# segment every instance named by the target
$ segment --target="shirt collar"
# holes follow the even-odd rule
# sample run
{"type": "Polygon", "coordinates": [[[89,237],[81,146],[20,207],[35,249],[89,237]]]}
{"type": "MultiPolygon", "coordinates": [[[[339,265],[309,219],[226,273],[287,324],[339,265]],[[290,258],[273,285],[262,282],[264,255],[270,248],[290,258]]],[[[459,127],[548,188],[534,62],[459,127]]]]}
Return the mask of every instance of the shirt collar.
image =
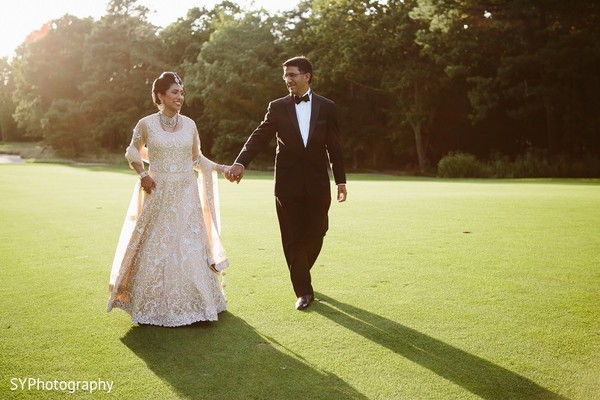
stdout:
{"type": "MultiPolygon", "coordinates": [[[[304,97],[307,93],[309,96],[309,98],[312,102],[312,91],[310,88],[301,96],[299,97],[304,97]]],[[[291,98],[295,98],[293,97],[295,96],[290,94],[291,98]]]]}

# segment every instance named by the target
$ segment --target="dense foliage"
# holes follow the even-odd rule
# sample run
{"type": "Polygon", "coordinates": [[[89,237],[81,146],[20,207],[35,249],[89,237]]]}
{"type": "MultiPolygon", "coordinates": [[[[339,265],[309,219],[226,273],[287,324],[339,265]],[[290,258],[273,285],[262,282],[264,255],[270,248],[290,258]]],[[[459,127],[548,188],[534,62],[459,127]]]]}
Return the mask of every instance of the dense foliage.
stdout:
{"type": "Polygon", "coordinates": [[[147,20],[148,10],[131,0],[112,0],[100,20],[81,19],[68,15],[50,22],[33,34],[18,48],[14,60],[0,60],[0,130],[3,142],[26,137],[41,138],[63,156],[78,158],[90,153],[123,151],[137,119],[153,111],[150,94],[151,81],[164,70],[175,70],[183,76],[188,94],[183,112],[198,121],[204,152],[221,162],[230,162],[254,126],[263,118],[267,101],[286,94],[281,77],[281,62],[294,55],[306,54],[316,65],[313,89],[338,103],[348,166],[355,169],[404,169],[422,173],[430,173],[446,154],[471,153],[480,161],[503,157],[514,161],[534,151],[542,151],[549,160],[597,160],[600,156],[600,81],[594,67],[600,62],[600,3],[590,0],[491,0],[484,2],[472,0],[316,0],[300,2],[294,11],[271,15],[263,10],[250,12],[227,0],[210,9],[195,8],[162,30],[147,20]]]}

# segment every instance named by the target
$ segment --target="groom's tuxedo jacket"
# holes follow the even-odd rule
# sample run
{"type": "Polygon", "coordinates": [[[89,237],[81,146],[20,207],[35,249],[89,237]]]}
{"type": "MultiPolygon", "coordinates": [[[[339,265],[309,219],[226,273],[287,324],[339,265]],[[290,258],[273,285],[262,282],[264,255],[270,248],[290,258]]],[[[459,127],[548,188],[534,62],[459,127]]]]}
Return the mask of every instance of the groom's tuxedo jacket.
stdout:
{"type": "Polygon", "coordinates": [[[250,136],[242,149],[235,162],[247,167],[257,154],[275,137],[277,141],[275,164],[275,193],[277,197],[299,196],[305,194],[312,196],[330,196],[331,191],[328,171],[330,162],[336,184],[345,183],[346,181],[335,106],[333,101],[312,92],[310,128],[306,148],[303,142],[296,114],[295,103],[291,95],[270,102],[264,119],[250,136]]]}

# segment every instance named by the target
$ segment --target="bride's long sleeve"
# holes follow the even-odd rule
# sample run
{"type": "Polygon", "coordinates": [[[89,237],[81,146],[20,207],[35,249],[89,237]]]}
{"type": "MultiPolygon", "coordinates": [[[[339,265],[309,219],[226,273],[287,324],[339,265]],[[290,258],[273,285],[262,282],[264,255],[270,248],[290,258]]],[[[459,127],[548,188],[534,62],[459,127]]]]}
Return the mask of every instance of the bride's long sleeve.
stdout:
{"type": "Polygon", "coordinates": [[[148,162],[148,154],[146,146],[148,133],[148,129],[145,123],[140,120],[136,125],[133,131],[132,139],[129,145],[126,149],[125,156],[129,163],[130,167],[132,163],[137,163],[142,166],[144,166],[144,161],[148,162]]]}

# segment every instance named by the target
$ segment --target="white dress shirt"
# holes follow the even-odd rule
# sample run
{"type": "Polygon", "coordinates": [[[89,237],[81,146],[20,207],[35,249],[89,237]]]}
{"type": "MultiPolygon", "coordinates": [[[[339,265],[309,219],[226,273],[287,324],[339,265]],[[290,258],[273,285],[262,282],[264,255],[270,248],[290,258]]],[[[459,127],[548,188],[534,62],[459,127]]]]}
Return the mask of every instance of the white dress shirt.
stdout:
{"type": "Polygon", "coordinates": [[[310,102],[305,102],[303,101],[295,105],[297,118],[301,134],[305,148],[307,144],[310,127],[311,111],[312,93],[310,89],[303,95],[309,94],[310,102]]]}

